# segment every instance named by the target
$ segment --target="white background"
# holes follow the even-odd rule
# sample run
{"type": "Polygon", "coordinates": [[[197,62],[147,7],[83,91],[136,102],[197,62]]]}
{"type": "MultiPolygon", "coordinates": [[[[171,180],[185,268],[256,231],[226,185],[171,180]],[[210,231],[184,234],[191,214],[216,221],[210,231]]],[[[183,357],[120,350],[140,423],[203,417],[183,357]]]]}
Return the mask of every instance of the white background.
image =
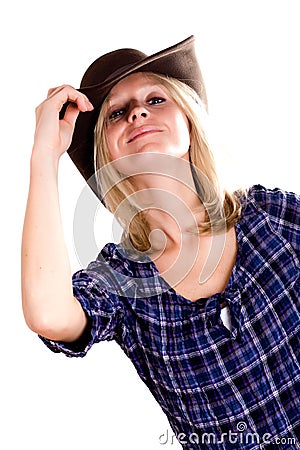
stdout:
{"type": "MultiPolygon", "coordinates": [[[[11,1],[1,8],[1,188],[1,314],[0,320],[1,344],[1,393],[0,448],[7,450],[28,449],[32,450],[125,449],[136,450],[179,449],[178,443],[161,445],[158,438],[170,428],[165,417],[129,361],[114,342],[95,345],[84,359],[71,359],[51,353],[24,324],[21,307],[20,282],[20,244],[29,180],[29,165],[35,122],[34,109],[44,98],[49,88],[65,82],[78,87],[84,71],[91,62],[103,53],[122,47],[133,47],[150,54],[174,44],[192,34],[197,36],[197,50],[207,89],[211,121],[216,134],[216,154],[229,184],[234,187],[259,183],[272,187],[276,186],[299,192],[299,122],[300,88],[299,45],[300,41],[299,2],[290,0],[274,1],[259,0],[189,1],[177,2],[173,0],[130,1],[72,0],[32,1],[11,1]]],[[[73,271],[81,268],[73,243],[73,215],[77,200],[85,184],[65,154],[61,160],[59,176],[62,217],[73,271]]],[[[101,206],[95,219],[95,233],[99,249],[111,239],[111,218],[101,206]]]]}

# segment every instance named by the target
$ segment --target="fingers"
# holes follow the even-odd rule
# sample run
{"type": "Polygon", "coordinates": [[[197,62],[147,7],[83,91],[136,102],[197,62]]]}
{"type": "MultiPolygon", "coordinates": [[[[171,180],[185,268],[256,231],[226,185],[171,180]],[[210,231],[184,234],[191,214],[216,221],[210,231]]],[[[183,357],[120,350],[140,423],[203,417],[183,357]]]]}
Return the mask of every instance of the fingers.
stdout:
{"type": "Polygon", "coordinates": [[[58,87],[54,87],[56,88],[51,88],[48,90],[47,97],[48,99],[50,97],[52,93],[58,89],[58,87]]]}
{"type": "Polygon", "coordinates": [[[66,109],[65,113],[63,118],[65,122],[69,123],[74,129],[75,123],[79,113],[79,109],[77,107],[75,103],[70,103],[66,109]]]}
{"type": "Polygon", "coordinates": [[[70,144],[72,137],[77,117],[80,112],[90,111],[94,109],[93,106],[85,95],[67,84],[49,89],[47,97],[36,109],[36,120],[35,141],[34,146],[45,151],[45,148],[50,150],[54,154],[59,157],[66,151],[70,144]],[[64,114],[60,117],[63,108],[65,109],[64,114]]]}
{"type": "Polygon", "coordinates": [[[87,97],[69,85],[64,85],[55,87],[48,90],[48,94],[47,97],[46,102],[51,102],[55,106],[58,111],[60,111],[65,103],[70,102],[76,104],[78,110],[82,112],[89,111],[93,110],[93,106],[87,97]]]}

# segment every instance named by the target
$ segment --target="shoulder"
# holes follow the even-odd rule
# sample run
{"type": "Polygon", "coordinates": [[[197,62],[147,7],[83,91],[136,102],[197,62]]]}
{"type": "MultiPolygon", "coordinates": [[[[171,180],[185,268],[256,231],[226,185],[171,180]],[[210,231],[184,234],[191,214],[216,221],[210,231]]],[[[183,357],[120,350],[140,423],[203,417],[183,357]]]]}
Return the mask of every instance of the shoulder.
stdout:
{"type": "Polygon", "coordinates": [[[266,208],[279,207],[283,207],[291,205],[299,206],[300,195],[295,193],[284,190],[278,187],[274,188],[267,188],[259,184],[250,187],[247,191],[247,196],[253,199],[261,206],[266,208]]]}
{"type": "Polygon", "coordinates": [[[118,271],[119,270],[123,272],[128,269],[128,264],[130,260],[125,250],[118,244],[111,242],[105,245],[98,254],[95,260],[91,261],[86,269],[90,271],[96,270],[96,271],[110,268],[118,271]]]}
{"type": "Polygon", "coordinates": [[[266,212],[271,218],[275,219],[288,221],[292,223],[299,223],[300,215],[300,196],[296,193],[287,191],[277,187],[275,188],[267,188],[259,184],[257,184],[249,188],[246,192],[244,202],[245,208],[249,203],[266,212]]]}
{"type": "Polygon", "coordinates": [[[151,261],[149,257],[144,253],[136,251],[130,250],[122,245],[114,243],[107,243],[102,249],[97,258],[97,261],[103,261],[107,264],[113,269],[117,271],[132,277],[139,276],[139,272],[144,272],[147,267],[151,265],[151,261]]]}
{"type": "MultiPolygon", "coordinates": [[[[97,283],[101,282],[101,284],[111,288],[112,285],[115,286],[115,292],[130,295],[131,291],[136,288],[134,286],[142,280],[143,284],[148,284],[148,280],[156,279],[157,275],[154,270],[151,260],[145,253],[135,252],[126,248],[122,244],[108,243],[101,250],[96,259],[90,262],[86,269],[79,271],[77,275],[81,277],[88,275],[89,281],[93,280],[97,283]]],[[[77,276],[76,273],[73,278],[77,276]]]]}
{"type": "Polygon", "coordinates": [[[287,191],[279,188],[267,188],[261,185],[254,185],[247,190],[241,198],[242,210],[241,220],[246,221],[251,228],[259,228],[262,223],[269,223],[274,231],[283,237],[298,251],[300,251],[300,196],[296,193],[287,191]]]}

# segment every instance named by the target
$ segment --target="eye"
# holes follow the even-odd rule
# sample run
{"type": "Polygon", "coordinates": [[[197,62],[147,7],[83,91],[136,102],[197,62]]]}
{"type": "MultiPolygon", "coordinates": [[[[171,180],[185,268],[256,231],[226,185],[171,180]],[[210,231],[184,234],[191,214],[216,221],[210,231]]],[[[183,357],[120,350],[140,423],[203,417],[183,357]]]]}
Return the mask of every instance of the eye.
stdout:
{"type": "Polygon", "coordinates": [[[148,101],[149,104],[152,105],[158,104],[162,103],[166,101],[164,98],[160,97],[154,97],[149,100],[148,101]]]}
{"type": "Polygon", "coordinates": [[[112,121],[120,117],[125,113],[125,109],[118,109],[116,110],[115,110],[111,113],[110,113],[109,117],[108,117],[110,121],[112,121]]]}

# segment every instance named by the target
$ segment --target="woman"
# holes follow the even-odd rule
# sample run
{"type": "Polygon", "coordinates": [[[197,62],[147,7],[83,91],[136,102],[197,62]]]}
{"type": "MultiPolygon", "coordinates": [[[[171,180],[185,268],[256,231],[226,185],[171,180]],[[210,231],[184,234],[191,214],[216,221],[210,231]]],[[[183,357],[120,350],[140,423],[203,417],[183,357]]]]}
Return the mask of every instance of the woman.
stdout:
{"type": "Polygon", "coordinates": [[[31,161],[31,178],[22,242],[22,291],[24,315],[27,323],[54,352],[63,352],[68,356],[84,356],[95,342],[114,339],[122,348],[166,414],[179,441],[185,449],[243,449],[300,448],[299,285],[300,197],[292,193],[255,186],[245,192],[227,193],[219,185],[213,159],[203,127],[207,105],[204,85],[194,51],[194,37],[149,57],[135,50],[122,49],[100,57],[85,72],[79,91],[67,85],[50,90],[48,97],[37,109],[37,125],[31,161]],[[120,244],[107,244],[96,259],[72,277],[64,242],[58,202],[57,175],[59,158],[68,149],[70,156],[95,193],[109,210],[114,213],[124,230],[120,244]]]}

